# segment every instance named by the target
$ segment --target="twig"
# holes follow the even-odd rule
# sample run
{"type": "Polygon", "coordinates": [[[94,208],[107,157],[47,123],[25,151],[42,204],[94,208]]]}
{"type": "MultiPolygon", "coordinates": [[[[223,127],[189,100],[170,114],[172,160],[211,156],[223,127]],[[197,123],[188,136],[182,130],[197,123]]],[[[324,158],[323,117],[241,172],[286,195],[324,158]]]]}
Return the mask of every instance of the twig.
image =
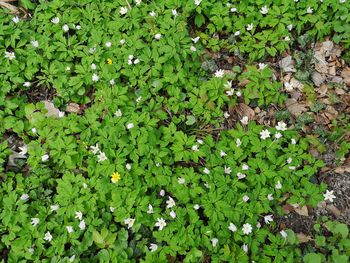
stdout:
{"type": "Polygon", "coordinates": [[[126,2],[130,10],[132,9],[131,5],[129,4],[128,0],[126,0],[126,2]]]}

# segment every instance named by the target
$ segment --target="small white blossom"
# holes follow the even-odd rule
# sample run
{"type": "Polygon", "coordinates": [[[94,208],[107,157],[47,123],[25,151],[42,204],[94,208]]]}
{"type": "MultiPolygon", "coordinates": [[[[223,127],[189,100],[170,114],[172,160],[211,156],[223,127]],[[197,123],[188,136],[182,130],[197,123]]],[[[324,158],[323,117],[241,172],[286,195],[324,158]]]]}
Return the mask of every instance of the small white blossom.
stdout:
{"type": "Polygon", "coordinates": [[[224,173],[227,174],[231,174],[232,171],[230,167],[228,167],[224,166],[224,173]]]}
{"type": "Polygon", "coordinates": [[[51,205],[50,208],[51,212],[56,211],[61,207],[58,205],[51,205]]]}
{"type": "Polygon", "coordinates": [[[128,227],[129,230],[133,225],[135,221],[136,220],[132,218],[128,218],[124,220],[124,222],[128,227]]]}
{"type": "Polygon", "coordinates": [[[153,214],[154,213],[153,206],[150,204],[149,203],[147,213],[149,214],[153,214]]]}
{"type": "Polygon", "coordinates": [[[66,24],[62,26],[62,28],[64,32],[68,32],[69,30],[69,26],[66,24]]]}
{"type": "Polygon", "coordinates": [[[140,59],[136,58],[138,59],[135,59],[133,63],[136,64],[138,64],[140,61],[140,59]]]}
{"type": "Polygon", "coordinates": [[[291,142],[294,146],[296,144],[296,140],[295,139],[291,139],[291,142]]]}
{"type": "Polygon", "coordinates": [[[170,213],[170,215],[173,219],[176,218],[176,213],[172,210],[170,213]]]}
{"type": "Polygon", "coordinates": [[[297,168],[294,166],[289,166],[290,171],[291,170],[295,170],[297,168]]]}
{"type": "Polygon", "coordinates": [[[159,195],[163,197],[165,194],[165,192],[162,188],[159,194],[159,195]]]}
{"type": "Polygon", "coordinates": [[[243,164],[242,167],[243,172],[245,170],[249,170],[249,166],[247,164],[243,164]]]}
{"type": "Polygon", "coordinates": [[[307,9],[307,13],[309,14],[313,13],[313,8],[309,7],[307,9]]]}
{"type": "Polygon", "coordinates": [[[211,238],[212,246],[215,247],[217,245],[218,241],[218,239],[217,238],[213,238],[212,240],[211,238]]]}
{"type": "Polygon", "coordinates": [[[201,0],[194,0],[194,4],[197,6],[201,4],[200,3],[203,1],[201,0]]]}
{"type": "Polygon", "coordinates": [[[160,231],[167,225],[165,220],[162,218],[157,218],[157,222],[156,222],[155,226],[159,228],[159,232],[160,231]]]}
{"type": "Polygon", "coordinates": [[[284,121],[279,121],[281,122],[278,122],[278,124],[275,128],[280,131],[284,131],[287,130],[287,126],[286,123],[282,122],[284,121]]]}
{"type": "Polygon", "coordinates": [[[81,28],[80,24],[79,26],[78,24],[76,27],[77,30],[80,30],[81,28]]]}
{"type": "Polygon", "coordinates": [[[287,28],[290,32],[293,28],[293,24],[289,24],[288,26],[287,24],[287,28]]]}
{"type": "Polygon", "coordinates": [[[223,78],[225,72],[223,71],[225,70],[220,69],[216,71],[214,75],[215,75],[215,77],[219,78],[223,78]]]}
{"type": "Polygon", "coordinates": [[[279,132],[278,131],[275,135],[276,140],[277,139],[280,139],[282,136],[283,135],[279,132]]]}
{"type": "Polygon", "coordinates": [[[230,223],[228,229],[233,232],[236,232],[237,231],[237,227],[232,223],[230,223]]]}
{"type": "Polygon", "coordinates": [[[175,203],[174,199],[169,196],[167,202],[166,200],[167,208],[171,208],[177,204],[175,203]]]}
{"type": "Polygon", "coordinates": [[[261,227],[261,225],[259,221],[256,225],[256,226],[259,230],[261,227]]]}
{"type": "Polygon", "coordinates": [[[66,71],[70,71],[71,69],[68,65],[66,68],[66,71]]]}
{"type": "Polygon", "coordinates": [[[72,255],[69,259],[69,262],[73,262],[75,259],[76,255],[72,255]]]}
{"type": "Polygon", "coordinates": [[[121,7],[119,12],[121,15],[125,15],[128,11],[128,8],[126,7],[121,7]]]}
{"type": "Polygon", "coordinates": [[[115,207],[110,206],[110,212],[114,213],[113,212],[115,211],[115,207]]]}
{"type": "Polygon", "coordinates": [[[196,210],[198,210],[200,207],[200,205],[198,204],[196,204],[192,207],[196,210]]]}
{"type": "Polygon", "coordinates": [[[199,145],[193,145],[191,149],[194,151],[199,151],[198,146],[199,145]]]}
{"type": "Polygon", "coordinates": [[[246,222],[243,226],[242,230],[244,234],[248,235],[249,234],[252,232],[252,228],[251,224],[247,223],[246,222]]]}
{"type": "Polygon", "coordinates": [[[89,49],[89,53],[92,54],[96,51],[96,47],[93,47],[89,49]]]}
{"type": "Polygon", "coordinates": [[[236,146],[239,147],[240,147],[242,143],[240,139],[238,137],[236,140],[236,146]]]}
{"type": "Polygon", "coordinates": [[[243,198],[242,198],[244,202],[248,202],[250,198],[248,197],[250,196],[244,195],[243,198]]]}
{"type": "Polygon", "coordinates": [[[113,79],[112,78],[109,82],[111,86],[112,84],[112,87],[115,83],[115,80],[113,79]]]}
{"type": "Polygon", "coordinates": [[[85,183],[83,183],[83,188],[86,189],[88,188],[88,185],[85,183]]]}
{"type": "Polygon", "coordinates": [[[136,99],[136,103],[138,103],[142,100],[142,96],[140,96],[136,99]]]}
{"type": "Polygon", "coordinates": [[[176,9],[172,9],[172,13],[174,17],[175,15],[175,18],[178,14],[176,9]]]}
{"type": "Polygon", "coordinates": [[[290,41],[290,37],[289,36],[285,36],[284,39],[284,41],[290,41]]]}
{"type": "Polygon", "coordinates": [[[126,167],[126,169],[130,171],[132,167],[131,164],[127,163],[125,167],[126,167]]]}
{"type": "Polygon", "coordinates": [[[67,232],[70,233],[74,232],[74,230],[72,226],[66,226],[67,232]]]}
{"type": "Polygon", "coordinates": [[[249,121],[248,116],[243,116],[241,120],[240,121],[243,125],[247,125],[249,121]]]}
{"type": "Polygon", "coordinates": [[[32,254],[34,253],[34,248],[29,248],[28,251],[31,255],[32,254]]]}
{"type": "Polygon", "coordinates": [[[268,194],[267,197],[268,200],[270,201],[274,200],[273,195],[272,194],[268,194]]]}
{"type": "Polygon", "coordinates": [[[230,117],[230,113],[228,112],[224,112],[224,118],[226,119],[230,117]]]}
{"type": "Polygon", "coordinates": [[[270,132],[266,129],[260,132],[260,137],[263,141],[264,140],[270,137],[270,132]]]}
{"type": "Polygon", "coordinates": [[[197,139],[197,142],[202,145],[204,143],[203,140],[199,139],[197,139]]]}
{"type": "Polygon", "coordinates": [[[276,189],[282,189],[282,185],[280,181],[279,180],[275,186],[276,189]]]}
{"type": "Polygon", "coordinates": [[[227,156],[226,151],[225,153],[222,149],[220,152],[220,156],[222,157],[227,156]]]}
{"type": "Polygon", "coordinates": [[[237,175],[238,179],[240,180],[245,178],[247,176],[245,174],[238,172],[237,175]]]}
{"type": "Polygon", "coordinates": [[[117,109],[114,114],[116,117],[121,117],[122,116],[122,112],[121,109],[117,109]]]}
{"type": "Polygon", "coordinates": [[[21,150],[18,154],[22,156],[25,156],[27,154],[28,150],[28,149],[27,145],[23,145],[23,146],[18,148],[21,150]]]}
{"type": "Polygon", "coordinates": [[[132,123],[128,123],[127,125],[127,129],[131,129],[134,128],[134,124],[132,123]]]}
{"type": "Polygon", "coordinates": [[[57,24],[61,21],[60,20],[58,17],[54,17],[51,21],[52,23],[57,24]]]}
{"type": "Polygon", "coordinates": [[[44,154],[43,156],[42,154],[41,160],[44,162],[48,160],[49,159],[49,155],[48,154],[44,154]]]}
{"type": "Polygon", "coordinates": [[[233,7],[231,9],[230,7],[230,12],[232,12],[233,13],[237,11],[237,8],[233,7]]]}
{"type": "Polygon", "coordinates": [[[82,220],[82,217],[83,215],[81,211],[76,211],[75,214],[75,218],[79,220],[82,220]]]}
{"type": "Polygon", "coordinates": [[[236,94],[236,96],[241,97],[242,93],[239,91],[237,91],[236,94]]]}
{"type": "Polygon", "coordinates": [[[97,74],[93,74],[92,77],[92,81],[96,82],[99,81],[99,76],[97,74]]]}
{"type": "Polygon", "coordinates": [[[247,244],[243,244],[242,248],[245,253],[248,253],[248,245],[247,244]]]}
{"type": "Polygon", "coordinates": [[[234,34],[234,36],[239,36],[240,35],[240,31],[236,31],[234,34]]]}
{"type": "Polygon", "coordinates": [[[5,58],[9,59],[10,60],[17,58],[15,57],[15,53],[13,52],[9,52],[5,51],[5,58]]]}
{"type": "Polygon", "coordinates": [[[153,11],[148,14],[152,17],[155,17],[156,15],[157,14],[153,11]]]}
{"type": "Polygon", "coordinates": [[[112,45],[113,44],[109,41],[105,43],[105,46],[108,48],[110,48],[112,45]]]}
{"type": "Polygon", "coordinates": [[[33,40],[32,42],[31,40],[31,44],[34,48],[38,48],[39,46],[39,42],[37,40],[33,40]]]}
{"type": "Polygon", "coordinates": [[[37,129],[36,128],[32,128],[31,130],[35,135],[37,133],[37,129]]]}
{"type": "Polygon", "coordinates": [[[151,252],[155,252],[158,248],[158,245],[156,244],[151,243],[149,247],[149,249],[151,252]]]}
{"type": "Polygon", "coordinates": [[[99,147],[97,143],[94,147],[93,145],[89,147],[91,148],[90,149],[93,154],[97,154],[100,150],[99,151],[99,147]]]}
{"type": "Polygon", "coordinates": [[[267,66],[268,65],[264,63],[260,63],[258,64],[259,70],[262,70],[266,68],[267,66]]]}
{"type": "Polygon", "coordinates": [[[288,82],[285,82],[284,85],[286,91],[291,92],[293,89],[293,87],[292,83],[288,82]]]}
{"type": "Polygon", "coordinates": [[[97,154],[98,162],[102,162],[108,159],[105,153],[104,152],[100,152],[98,156],[97,154]]]}
{"type": "Polygon", "coordinates": [[[204,168],[203,172],[206,174],[210,174],[210,173],[209,169],[205,168],[204,168]]]}
{"type": "Polygon", "coordinates": [[[260,13],[265,15],[266,14],[268,13],[268,9],[266,5],[265,6],[264,5],[260,11],[260,13]]]}
{"type": "Polygon", "coordinates": [[[194,42],[192,43],[197,43],[200,39],[200,37],[198,36],[194,38],[192,38],[190,39],[194,42]]]}
{"type": "Polygon", "coordinates": [[[340,3],[345,3],[347,1],[345,0],[339,0],[340,3]]]}
{"type": "Polygon", "coordinates": [[[160,33],[156,33],[158,34],[155,34],[154,38],[157,40],[160,40],[162,36],[160,33]]]}
{"type": "Polygon", "coordinates": [[[246,28],[247,31],[251,31],[252,30],[254,26],[253,27],[253,23],[249,24],[248,24],[246,28]]]}
{"type": "Polygon", "coordinates": [[[333,202],[333,198],[334,199],[337,197],[332,193],[335,191],[331,191],[327,190],[326,191],[323,195],[324,196],[324,200],[327,201],[333,202]]]}
{"type": "Polygon", "coordinates": [[[143,0],[135,0],[136,5],[140,5],[142,1],[143,0]]]}
{"type": "Polygon", "coordinates": [[[178,183],[180,184],[184,184],[185,183],[185,179],[183,178],[178,178],[178,183]]]}
{"type": "Polygon", "coordinates": [[[126,40],[125,39],[121,39],[120,41],[120,45],[121,43],[122,45],[126,43],[126,40]]]}
{"type": "Polygon", "coordinates": [[[35,227],[38,223],[39,225],[40,219],[39,218],[31,218],[31,224],[35,227]]]}
{"type": "Polygon", "coordinates": [[[226,91],[226,95],[229,96],[233,96],[235,90],[232,88],[231,89],[226,91]]]}
{"type": "Polygon", "coordinates": [[[97,66],[96,68],[96,64],[92,63],[90,67],[92,70],[96,70],[97,66]]]}
{"type": "Polygon", "coordinates": [[[264,220],[266,224],[270,224],[270,222],[273,222],[273,216],[271,215],[266,215],[265,217],[264,215],[264,220]]]}
{"type": "Polygon", "coordinates": [[[197,51],[196,47],[192,45],[190,48],[190,49],[192,52],[196,52],[197,51]]]}
{"type": "Polygon", "coordinates": [[[280,233],[282,237],[286,239],[288,235],[287,234],[284,230],[281,230],[280,233]]]}
{"type": "Polygon", "coordinates": [[[43,239],[49,242],[51,242],[52,238],[53,238],[49,231],[47,233],[46,231],[44,238],[43,239]]]}
{"type": "Polygon", "coordinates": [[[12,20],[16,25],[20,20],[18,16],[14,17],[13,16],[12,20]]]}
{"type": "Polygon", "coordinates": [[[85,220],[81,220],[83,221],[80,221],[79,225],[78,225],[80,229],[80,230],[84,230],[86,227],[85,220]]]}
{"type": "Polygon", "coordinates": [[[65,112],[61,111],[58,112],[58,117],[61,118],[63,118],[65,116],[65,112]]]}

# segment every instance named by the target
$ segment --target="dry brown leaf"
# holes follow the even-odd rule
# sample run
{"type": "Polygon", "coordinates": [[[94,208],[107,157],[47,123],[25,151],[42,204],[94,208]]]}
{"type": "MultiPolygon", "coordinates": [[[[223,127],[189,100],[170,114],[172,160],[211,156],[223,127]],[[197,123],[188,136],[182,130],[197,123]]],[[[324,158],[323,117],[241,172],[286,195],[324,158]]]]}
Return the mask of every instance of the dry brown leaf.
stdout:
{"type": "Polygon", "coordinates": [[[281,69],[285,72],[296,72],[296,70],[294,66],[294,61],[293,61],[291,56],[288,56],[279,61],[279,65],[281,69]]]}
{"type": "Polygon", "coordinates": [[[336,207],[333,205],[329,205],[328,207],[327,205],[327,210],[328,210],[333,213],[336,217],[339,217],[341,215],[341,211],[336,207]]]}
{"type": "Polygon", "coordinates": [[[243,103],[239,103],[235,109],[235,110],[240,117],[247,116],[249,120],[254,120],[255,118],[255,114],[254,110],[245,104],[243,103]]]}
{"type": "Polygon", "coordinates": [[[322,85],[325,81],[326,79],[323,75],[318,72],[315,71],[315,73],[314,71],[311,77],[314,84],[318,87],[322,85]]]}
{"type": "Polygon", "coordinates": [[[287,99],[286,104],[288,111],[293,115],[297,117],[298,116],[302,113],[307,111],[307,104],[300,102],[300,103],[296,100],[292,98],[291,99],[287,99]]]}
{"type": "Polygon", "coordinates": [[[350,86],[350,69],[348,66],[347,68],[343,69],[341,73],[341,77],[344,79],[344,83],[348,86],[350,86]]]}
{"type": "Polygon", "coordinates": [[[334,169],[334,172],[340,174],[346,173],[350,173],[350,166],[340,166],[342,167],[338,167],[334,169]]]}
{"type": "Polygon", "coordinates": [[[238,87],[243,87],[249,83],[250,83],[250,80],[246,79],[244,79],[244,80],[239,83],[238,82],[238,87]]]}
{"type": "Polygon", "coordinates": [[[307,206],[303,206],[301,207],[299,206],[295,208],[294,211],[298,214],[303,216],[307,216],[309,215],[307,206]]]}
{"type": "Polygon", "coordinates": [[[76,113],[80,113],[81,109],[80,111],[80,107],[79,104],[75,103],[69,103],[67,106],[66,110],[67,112],[76,113]]]}
{"type": "Polygon", "coordinates": [[[304,235],[306,234],[301,233],[297,233],[296,235],[300,243],[306,243],[313,240],[312,237],[308,236],[304,235]]]}

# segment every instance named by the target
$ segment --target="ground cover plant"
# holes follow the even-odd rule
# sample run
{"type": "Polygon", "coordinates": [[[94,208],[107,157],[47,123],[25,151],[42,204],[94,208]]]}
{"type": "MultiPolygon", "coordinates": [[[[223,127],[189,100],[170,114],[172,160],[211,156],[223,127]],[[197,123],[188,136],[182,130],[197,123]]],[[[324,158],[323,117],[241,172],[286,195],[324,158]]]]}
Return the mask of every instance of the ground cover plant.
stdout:
{"type": "MultiPolygon", "coordinates": [[[[326,36],[343,47],[345,60],[349,43],[349,1],[200,1],[152,1],[65,1],[19,1],[0,10],[0,234],[0,262],[303,262],[347,262],[350,254],[347,224],[331,221],[315,222],[314,237],[309,237],[307,247],[293,229],[279,222],[289,208],[303,210],[323,204],[329,206],[341,197],[316,176],[327,163],[317,154],[325,151],[320,138],[334,139],[337,150],[337,164],[345,162],[350,148],[347,138],[349,126],[346,117],[331,119],[343,123],[310,135],[305,127],[316,116],[296,114],[290,103],[297,96],[289,93],[293,82],[285,79],[285,62],[281,72],[276,71],[277,57],[297,46],[305,49],[326,36]],[[273,108],[279,109],[287,106],[287,113],[266,114],[273,108]]],[[[315,103],[317,99],[305,65],[308,55],[300,51],[293,54],[297,69],[292,71],[303,86],[303,96],[312,102],[309,106],[313,113],[328,114],[330,106],[315,103]]],[[[346,72],[340,89],[346,90],[348,86],[346,72]]]]}

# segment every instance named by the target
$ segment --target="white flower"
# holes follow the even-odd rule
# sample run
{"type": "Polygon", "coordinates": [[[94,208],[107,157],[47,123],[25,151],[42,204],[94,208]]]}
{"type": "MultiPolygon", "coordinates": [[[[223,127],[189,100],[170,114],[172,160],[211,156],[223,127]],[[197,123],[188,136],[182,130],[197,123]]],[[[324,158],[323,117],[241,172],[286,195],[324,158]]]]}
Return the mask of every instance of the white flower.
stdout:
{"type": "Polygon", "coordinates": [[[240,121],[243,125],[247,125],[249,121],[248,116],[243,116],[241,120],[240,121]]]}
{"type": "Polygon", "coordinates": [[[206,174],[210,174],[210,173],[209,169],[205,168],[204,168],[203,172],[206,174]]]}
{"type": "Polygon", "coordinates": [[[73,262],[75,259],[76,255],[72,255],[69,259],[70,262],[73,262]]]}
{"type": "Polygon", "coordinates": [[[249,166],[247,164],[243,164],[242,166],[242,170],[249,170],[249,166]]]}
{"type": "Polygon", "coordinates": [[[291,138],[291,142],[294,146],[296,144],[296,140],[293,138],[292,140],[291,138]]]}
{"type": "Polygon", "coordinates": [[[170,213],[170,215],[173,219],[176,218],[176,213],[172,210],[170,213]]]}
{"type": "Polygon", "coordinates": [[[247,176],[245,174],[238,172],[237,175],[238,179],[240,180],[245,178],[247,176]]]}
{"type": "Polygon", "coordinates": [[[240,139],[238,137],[236,140],[236,146],[239,147],[240,147],[242,143],[240,139]]]}
{"type": "Polygon", "coordinates": [[[52,236],[49,231],[47,232],[46,233],[43,239],[49,242],[51,241],[53,237],[52,236]]]}
{"type": "Polygon", "coordinates": [[[266,68],[267,66],[267,64],[263,63],[259,63],[258,66],[259,66],[259,70],[262,70],[266,68]]]}
{"type": "Polygon", "coordinates": [[[37,129],[36,128],[32,128],[31,130],[33,133],[37,133],[37,129]]]}
{"type": "Polygon", "coordinates": [[[326,190],[326,192],[322,195],[324,196],[324,200],[327,201],[327,200],[331,202],[333,202],[333,198],[334,199],[337,197],[332,193],[335,191],[331,190],[333,191],[326,190]]]}
{"type": "Polygon", "coordinates": [[[80,230],[84,230],[86,227],[85,220],[81,220],[83,221],[80,221],[79,225],[78,225],[80,229],[80,230]]]}
{"type": "Polygon", "coordinates": [[[153,11],[148,14],[152,17],[155,17],[156,15],[157,14],[153,11]]]}
{"type": "Polygon", "coordinates": [[[198,51],[197,50],[195,46],[191,46],[190,49],[192,52],[198,51]]]}
{"type": "Polygon", "coordinates": [[[166,200],[167,208],[171,208],[177,204],[175,203],[174,199],[169,196],[167,202],[166,200]]]}
{"type": "Polygon", "coordinates": [[[124,222],[128,227],[129,230],[133,225],[135,221],[136,220],[132,218],[128,218],[124,220],[124,222]]]}
{"type": "Polygon", "coordinates": [[[126,43],[126,40],[125,39],[121,39],[120,41],[120,45],[121,43],[122,45],[126,43]]]}
{"type": "Polygon", "coordinates": [[[94,147],[93,145],[89,147],[91,148],[90,149],[93,154],[97,154],[100,150],[99,151],[99,147],[97,143],[94,147]]]}
{"type": "Polygon", "coordinates": [[[66,71],[70,71],[71,69],[68,65],[66,68],[66,71]]]}
{"type": "Polygon", "coordinates": [[[161,164],[157,162],[156,165],[156,167],[159,167],[160,165],[161,164]]]}
{"type": "Polygon", "coordinates": [[[108,48],[110,48],[112,45],[113,44],[109,41],[105,43],[105,46],[108,48]]]}
{"type": "Polygon", "coordinates": [[[280,233],[281,234],[283,238],[287,238],[288,235],[287,234],[284,230],[281,230],[280,233]]]}
{"type": "Polygon", "coordinates": [[[61,118],[63,118],[65,116],[65,112],[61,111],[58,112],[58,117],[61,118]]]}
{"type": "Polygon", "coordinates": [[[32,254],[34,253],[34,248],[29,248],[28,251],[31,255],[32,254]]]}
{"type": "Polygon", "coordinates": [[[233,13],[237,11],[237,8],[233,7],[231,9],[230,7],[230,12],[232,12],[233,13]]]}
{"type": "Polygon", "coordinates": [[[251,224],[247,223],[246,222],[243,226],[242,230],[244,234],[248,235],[249,234],[252,232],[252,228],[251,224]]]}
{"type": "Polygon", "coordinates": [[[214,73],[215,77],[219,78],[223,78],[225,72],[223,71],[225,70],[220,69],[218,70],[214,73]]]}
{"type": "Polygon", "coordinates": [[[194,0],[194,4],[197,6],[201,4],[200,3],[203,1],[201,0],[194,0]]]}
{"type": "Polygon", "coordinates": [[[80,24],[79,26],[78,24],[76,27],[77,30],[80,30],[81,28],[80,24]]]}
{"type": "Polygon", "coordinates": [[[199,145],[193,145],[191,149],[194,151],[199,151],[198,146],[199,145]]]}
{"type": "Polygon", "coordinates": [[[224,112],[224,118],[226,119],[230,117],[230,116],[229,112],[224,112]]]}
{"type": "Polygon", "coordinates": [[[156,244],[151,243],[149,247],[149,249],[151,252],[155,252],[158,248],[158,245],[156,244]]]}
{"type": "Polygon", "coordinates": [[[160,231],[167,225],[165,220],[162,218],[157,218],[157,221],[155,225],[157,227],[159,227],[159,231],[160,231]]]}
{"type": "Polygon", "coordinates": [[[40,221],[40,219],[38,218],[31,218],[31,224],[35,227],[40,221]]]}
{"type": "Polygon", "coordinates": [[[204,143],[203,140],[199,139],[197,139],[197,142],[202,145],[204,143]]]}
{"type": "Polygon", "coordinates": [[[74,230],[72,226],[66,226],[67,232],[70,233],[74,232],[74,230]]]}
{"type": "Polygon", "coordinates": [[[260,137],[263,141],[264,140],[270,137],[270,132],[266,129],[260,132],[260,137]]]}
{"type": "Polygon", "coordinates": [[[196,210],[198,210],[200,207],[200,205],[198,204],[196,204],[192,207],[196,210]]]}
{"type": "Polygon", "coordinates": [[[287,28],[290,32],[293,28],[293,24],[289,24],[288,26],[287,24],[287,28]]]}
{"type": "Polygon", "coordinates": [[[248,24],[246,28],[247,31],[251,31],[253,28],[253,23],[249,24],[248,24]]]}
{"type": "Polygon", "coordinates": [[[309,7],[307,9],[307,13],[309,13],[309,14],[313,13],[313,8],[309,7]]]}
{"type": "Polygon", "coordinates": [[[184,184],[185,183],[185,179],[183,178],[178,178],[178,183],[180,184],[184,184]]]}
{"type": "Polygon", "coordinates": [[[51,212],[56,211],[61,207],[58,205],[52,205],[50,206],[51,212]]]}
{"type": "Polygon", "coordinates": [[[163,197],[165,195],[165,191],[162,189],[161,188],[159,195],[163,197]]]}
{"type": "Polygon", "coordinates": [[[115,83],[115,80],[113,79],[112,78],[109,82],[111,86],[112,84],[112,87],[115,83]]]}
{"type": "Polygon", "coordinates": [[[261,227],[261,225],[259,221],[256,225],[256,226],[259,230],[261,227]]]}
{"type": "Polygon", "coordinates": [[[266,224],[270,224],[270,222],[273,222],[273,216],[271,215],[266,215],[265,217],[264,215],[264,220],[266,224]]]}
{"type": "Polygon", "coordinates": [[[68,32],[69,30],[69,26],[66,24],[62,26],[62,28],[64,32],[68,32]]]}
{"type": "Polygon", "coordinates": [[[289,166],[290,171],[291,170],[295,170],[297,168],[294,166],[289,166]]]}
{"type": "Polygon", "coordinates": [[[96,64],[92,63],[90,67],[92,70],[96,70],[96,64]]]}
{"type": "Polygon", "coordinates": [[[228,167],[224,166],[224,173],[227,174],[231,174],[232,171],[230,167],[228,167]]]}
{"type": "Polygon", "coordinates": [[[172,9],[172,14],[176,17],[178,14],[176,9],[172,9]]]}
{"type": "Polygon", "coordinates": [[[240,31],[236,31],[234,34],[234,36],[239,36],[240,35],[240,31]]]}
{"type": "Polygon", "coordinates": [[[232,88],[231,89],[226,91],[226,95],[229,96],[233,96],[235,90],[232,88]]]}
{"type": "Polygon", "coordinates": [[[245,253],[249,252],[248,251],[248,245],[247,244],[243,244],[242,248],[245,253]]]}
{"type": "Polygon", "coordinates": [[[136,64],[138,64],[140,61],[140,59],[136,58],[138,59],[135,59],[133,63],[136,64]]]}
{"type": "Polygon", "coordinates": [[[142,96],[140,96],[136,99],[136,103],[138,103],[142,100],[142,96]]]}
{"type": "Polygon", "coordinates": [[[115,211],[115,207],[110,206],[110,212],[114,213],[113,212],[115,211]]]}
{"type": "Polygon", "coordinates": [[[79,219],[77,220],[82,220],[82,217],[83,215],[81,211],[76,211],[75,214],[75,218],[79,219]]]}
{"type": "Polygon", "coordinates": [[[195,43],[197,43],[199,41],[200,37],[198,36],[195,38],[191,38],[191,40],[195,43]]]}
{"type": "Polygon", "coordinates": [[[280,181],[279,180],[275,186],[276,189],[282,189],[282,185],[280,181]]]}
{"type": "Polygon", "coordinates": [[[279,121],[281,122],[278,122],[278,124],[275,128],[280,131],[284,131],[287,130],[287,126],[286,123],[282,122],[284,121],[279,121]]]}
{"type": "Polygon", "coordinates": [[[31,40],[31,43],[34,48],[38,48],[39,46],[39,42],[37,40],[33,40],[32,42],[31,40]]]}
{"type": "Polygon", "coordinates": [[[125,15],[128,11],[128,8],[126,7],[121,7],[119,12],[120,12],[121,15],[125,15]]]}
{"type": "Polygon", "coordinates": [[[20,151],[21,150],[18,154],[23,156],[28,152],[28,148],[27,145],[23,145],[23,147],[19,147],[20,151]]]}
{"type": "Polygon", "coordinates": [[[114,114],[116,117],[121,117],[122,115],[122,111],[119,109],[118,108],[114,114]]]}
{"type": "Polygon", "coordinates": [[[212,240],[211,238],[212,246],[215,247],[217,245],[218,241],[218,239],[217,238],[213,238],[212,240]]]}
{"type": "Polygon", "coordinates": [[[285,82],[284,84],[285,90],[290,92],[291,91],[293,90],[293,86],[292,83],[288,82],[285,82]]]}
{"type": "Polygon", "coordinates": [[[9,59],[10,60],[15,59],[15,53],[13,52],[9,52],[5,51],[5,58],[9,59]]]}
{"type": "Polygon", "coordinates": [[[85,183],[83,183],[83,188],[86,189],[88,188],[88,185],[85,183]]]}
{"type": "Polygon", "coordinates": [[[60,20],[58,17],[54,17],[51,21],[52,23],[57,24],[61,21],[60,20]]]}
{"type": "Polygon", "coordinates": [[[260,11],[260,13],[265,15],[266,14],[268,13],[268,9],[266,5],[265,6],[264,5],[260,11]]]}
{"type": "Polygon", "coordinates": [[[244,195],[243,198],[242,198],[244,202],[248,202],[250,198],[248,197],[250,196],[244,195]]]}
{"type": "Polygon", "coordinates": [[[44,154],[43,156],[42,154],[41,160],[44,162],[48,160],[49,159],[49,155],[48,154],[44,154]]]}
{"type": "Polygon", "coordinates": [[[99,80],[99,76],[97,74],[93,74],[92,77],[92,81],[97,82],[99,80]]]}
{"type": "Polygon", "coordinates": [[[275,135],[275,138],[278,139],[282,137],[282,134],[279,132],[278,131],[275,135]]]}
{"type": "Polygon", "coordinates": [[[231,222],[229,225],[228,229],[233,232],[236,232],[237,231],[237,227],[231,222]]]}
{"type": "Polygon", "coordinates": [[[20,20],[18,16],[14,17],[13,16],[12,20],[16,25],[20,20]]]}
{"type": "Polygon", "coordinates": [[[100,152],[98,156],[97,154],[98,162],[102,162],[108,159],[105,153],[104,152],[100,152]]]}
{"type": "Polygon", "coordinates": [[[126,167],[126,169],[130,171],[132,167],[131,164],[127,163],[125,167],[126,167]]]}
{"type": "Polygon", "coordinates": [[[127,125],[127,129],[131,129],[134,128],[134,124],[132,123],[128,123],[127,125]]]}
{"type": "Polygon", "coordinates": [[[160,40],[162,36],[160,33],[156,33],[158,34],[155,34],[154,38],[157,40],[160,40]]]}
{"type": "Polygon", "coordinates": [[[347,1],[345,0],[339,0],[340,3],[345,3],[347,1]]]}
{"type": "Polygon", "coordinates": [[[150,214],[154,213],[153,207],[150,203],[148,206],[148,209],[147,213],[150,214]]]}
{"type": "Polygon", "coordinates": [[[284,39],[284,41],[290,41],[290,37],[289,36],[285,36],[284,39]]]}
{"type": "Polygon", "coordinates": [[[275,199],[273,197],[272,194],[268,194],[267,197],[267,199],[271,201],[275,199]]]}
{"type": "Polygon", "coordinates": [[[135,0],[136,5],[140,5],[142,1],[143,0],[135,0]]]}
{"type": "Polygon", "coordinates": [[[89,49],[89,53],[92,54],[96,51],[96,47],[93,47],[89,49]]]}
{"type": "Polygon", "coordinates": [[[236,94],[236,96],[241,97],[241,95],[242,95],[240,91],[237,91],[236,94]]]}

